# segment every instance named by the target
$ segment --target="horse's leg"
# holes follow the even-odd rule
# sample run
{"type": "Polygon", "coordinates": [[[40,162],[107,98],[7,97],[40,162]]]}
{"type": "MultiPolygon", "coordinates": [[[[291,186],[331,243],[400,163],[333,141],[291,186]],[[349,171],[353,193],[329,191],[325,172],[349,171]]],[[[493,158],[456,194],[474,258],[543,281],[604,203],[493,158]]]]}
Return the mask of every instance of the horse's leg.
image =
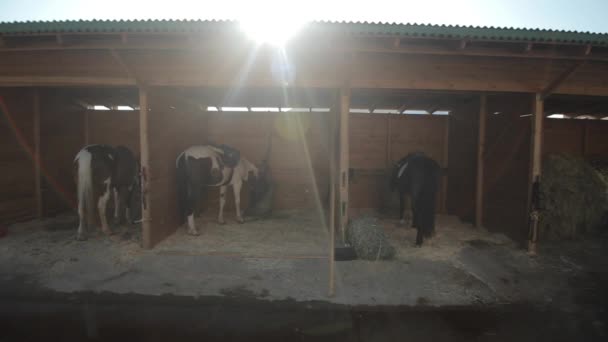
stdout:
{"type": "Polygon", "coordinates": [[[236,211],[237,222],[239,223],[243,223],[244,221],[241,214],[240,205],[240,195],[242,184],[242,182],[238,181],[232,185],[234,194],[235,205],[236,211]]]}
{"type": "Polygon", "coordinates": [[[84,227],[86,218],[84,205],[85,207],[84,199],[79,198],[78,201],[78,205],[79,225],[76,239],[80,241],[86,240],[86,237],[84,233],[84,227]]]}
{"type": "Polygon", "coordinates": [[[401,226],[402,225],[403,225],[405,221],[404,220],[404,211],[405,205],[404,200],[404,193],[400,191],[398,194],[399,196],[399,210],[400,215],[399,217],[401,226]]]}
{"type": "Polygon", "coordinates": [[[193,235],[198,235],[200,234],[195,226],[194,215],[195,208],[198,206],[201,195],[202,187],[200,186],[193,186],[189,191],[187,202],[187,207],[186,211],[188,227],[188,234],[193,235]]]}
{"type": "Polygon", "coordinates": [[[110,197],[110,185],[111,179],[109,178],[104,181],[105,186],[105,190],[103,194],[98,201],[98,209],[101,222],[102,226],[102,230],[106,235],[110,235],[112,233],[108,226],[107,219],[106,215],[107,203],[110,197]]]}
{"type": "Polygon", "coordinates": [[[226,200],[225,199],[226,194],[227,186],[221,186],[220,189],[220,195],[218,219],[218,223],[222,225],[226,223],[223,216],[223,212],[226,200]]]}
{"type": "Polygon", "coordinates": [[[120,212],[120,208],[121,200],[119,197],[119,192],[117,188],[113,188],[112,190],[113,194],[114,206],[114,224],[116,225],[120,225],[120,217],[119,219],[120,212]]]}

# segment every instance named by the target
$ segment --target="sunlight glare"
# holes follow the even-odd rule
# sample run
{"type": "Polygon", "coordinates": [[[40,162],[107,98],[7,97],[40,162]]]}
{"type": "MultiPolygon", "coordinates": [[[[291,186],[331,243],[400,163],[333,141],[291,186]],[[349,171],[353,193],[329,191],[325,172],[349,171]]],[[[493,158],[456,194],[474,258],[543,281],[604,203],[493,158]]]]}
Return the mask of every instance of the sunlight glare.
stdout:
{"type": "Polygon", "coordinates": [[[255,15],[250,17],[240,20],[240,27],[246,34],[258,44],[269,44],[276,47],[283,47],[289,39],[295,36],[304,25],[306,21],[302,18],[296,16],[276,17],[271,17],[255,15]]]}

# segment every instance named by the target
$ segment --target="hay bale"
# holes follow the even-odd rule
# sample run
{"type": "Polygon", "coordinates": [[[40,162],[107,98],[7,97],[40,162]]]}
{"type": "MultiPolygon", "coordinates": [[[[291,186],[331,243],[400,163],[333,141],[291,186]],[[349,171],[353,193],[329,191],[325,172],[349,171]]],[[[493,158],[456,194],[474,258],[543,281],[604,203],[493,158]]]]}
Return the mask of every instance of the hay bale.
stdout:
{"type": "Polygon", "coordinates": [[[596,230],[604,224],[605,215],[608,211],[608,184],[605,177],[588,163],[579,158],[558,154],[548,155],[544,162],[543,169],[543,177],[541,183],[541,205],[543,209],[540,221],[540,235],[547,239],[574,238],[581,234],[596,230]]]}
{"type": "Polygon", "coordinates": [[[347,230],[347,240],[353,247],[359,259],[368,260],[386,260],[394,258],[395,254],[395,249],[388,241],[388,239],[383,230],[381,224],[377,218],[364,216],[360,218],[354,219],[349,226],[347,230]]]}

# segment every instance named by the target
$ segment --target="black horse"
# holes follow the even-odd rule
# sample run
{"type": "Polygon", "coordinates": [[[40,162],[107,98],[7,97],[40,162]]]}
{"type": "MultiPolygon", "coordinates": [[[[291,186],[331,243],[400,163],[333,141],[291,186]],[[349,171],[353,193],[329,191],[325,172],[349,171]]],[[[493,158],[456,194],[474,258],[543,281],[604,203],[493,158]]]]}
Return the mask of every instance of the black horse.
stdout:
{"type": "Polygon", "coordinates": [[[400,201],[400,219],[403,223],[405,205],[404,201],[404,197],[407,193],[411,198],[412,221],[412,226],[417,228],[416,245],[421,246],[424,238],[431,237],[435,232],[435,221],[436,199],[439,187],[440,169],[438,163],[421,152],[416,152],[409,154],[394,165],[394,168],[391,176],[390,185],[391,191],[398,190],[400,201]]]}

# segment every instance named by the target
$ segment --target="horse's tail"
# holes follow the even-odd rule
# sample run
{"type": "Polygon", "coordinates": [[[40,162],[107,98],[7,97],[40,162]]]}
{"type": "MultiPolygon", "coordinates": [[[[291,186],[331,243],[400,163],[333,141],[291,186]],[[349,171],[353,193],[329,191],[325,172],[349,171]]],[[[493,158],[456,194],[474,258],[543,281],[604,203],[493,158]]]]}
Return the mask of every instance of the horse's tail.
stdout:
{"type": "Polygon", "coordinates": [[[82,149],[76,156],[74,161],[78,163],[77,170],[77,188],[78,204],[80,208],[82,208],[89,222],[91,221],[91,216],[94,211],[93,198],[92,173],[92,155],[87,149],[82,149]]]}
{"type": "Polygon", "coordinates": [[[178,156],[176,163],[176,179],[177,193],[179,216],[180,224],[185,223],[186,219],[187,202],[188,192],[187,176],[188,172],[187,167],[187,158],[184,152],[178,156]]]}

